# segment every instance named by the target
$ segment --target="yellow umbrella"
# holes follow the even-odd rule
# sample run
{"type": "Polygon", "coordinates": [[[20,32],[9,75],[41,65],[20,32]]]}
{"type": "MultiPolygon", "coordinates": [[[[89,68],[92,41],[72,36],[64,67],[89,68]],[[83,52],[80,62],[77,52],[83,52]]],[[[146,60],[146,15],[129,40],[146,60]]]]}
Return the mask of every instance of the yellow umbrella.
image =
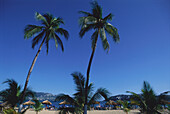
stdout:
{"type": "Polygon", "coordinates": [[[108,105],[117,105],[117,103],[113,102],[115,101],[110,100],[105,104],[108,105]]]}
{"type": "Polygon", "coordinates": [[[29,101],[26,102],[22,105],[34,105],[35,103],[29,100],[29,101]]]}
{"type": "Polygon", "coordinates": [[[46,100],[42,102],[42,104],[51,105],[52,103],[50,101],[46,100]]]}
{"type": "Polygon", "coordinates": [[[64,101],[59,103],[59,105],[63,105],[64,103],[64,105],[69,104],[71,103],[67,102],[64,100],[64,101]]]}
{"type": "Polygon", "coordinates": [[[96,101],[92,101],[92,104],[100,104],[100,102],[96,101]]]}

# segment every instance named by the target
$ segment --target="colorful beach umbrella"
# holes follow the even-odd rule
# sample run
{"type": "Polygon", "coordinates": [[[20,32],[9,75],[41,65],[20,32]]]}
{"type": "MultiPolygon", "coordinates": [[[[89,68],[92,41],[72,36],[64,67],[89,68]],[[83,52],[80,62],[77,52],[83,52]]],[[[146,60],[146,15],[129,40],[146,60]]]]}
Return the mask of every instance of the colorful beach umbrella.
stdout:
{"type": "Polygon", "coordinates": [[[50,101],[46,100],[42,102],[42,104],[51,105],[52,103],[50,101]]]}
{"type": "Polygon", "coordinates": [[[117,105],[117,103],[111,100],[110,99],[107,103],[106,101],[106,105],[117,105]]]}
{"type": "Polygon", "coordinates": [[[71,103],[67,102],[66,102],[64,99],[64,101],[59,103],[59,105],[67,105],[71,103]]]}
{"type": "Polygon", "coordinates": [[[100,104],[100,102],[96,101],[92,101],[92,104],[100,104]]]}
{"type": "Polygon", "coordinates": [[[35,103],[29,100],[30,101],[28,101],[22,104],[25,105],[34,105],[35,103]]]}

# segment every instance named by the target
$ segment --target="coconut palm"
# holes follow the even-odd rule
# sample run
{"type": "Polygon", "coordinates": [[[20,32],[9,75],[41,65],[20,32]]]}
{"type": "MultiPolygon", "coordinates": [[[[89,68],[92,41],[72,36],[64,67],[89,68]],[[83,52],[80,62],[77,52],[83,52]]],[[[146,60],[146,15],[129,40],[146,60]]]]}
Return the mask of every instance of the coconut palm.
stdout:
{"type": "MultiPolygon", "coordinates": [[[[18,104],[16,103],[19,103],[21,99],[21,97],[23,93],[21,85],[17,85],[19,84],[14,80],[12,79],[8,79],[2,83],[5,83],[3,84],[7,83],[9,87],[7,89],[3,90],[0,92],[0,96],[1,96],[3,101],[6,102],[7,102],[8,105],[13,108],[18,104]]],[[[32,97],[33,99],[34,95],[34,92],[27,88],[26,91],[26,95],[25,95],[24,99],[25,101],[26,97],[32,97]]]]}
{"type": "Polygon", "coordinates": [[[92,43],[91,48],[92,46],[92,51],[89,62],[87,70],[87,79],[86,84],[85,107],[85,114],[87,113],[86,105],[87,105],[87,90],[89,82],[89,76],[92,62],[94,54],[96,49],[98,39],[98,35],[101,39],[102,43],[104,50],[105,50],[109,51],[110,47],[110,46],[107,39],[106,34],[106,33],[110,35],[113,39],[114,42],[118,42],[119,40],[119,36],[117,28],[116,28],[110,23],[107,21],[111,21],[113,16],[111,13],[107,15],[107,16],[103,18],[102,11],[102,7],[95,1],[91,3],[92,7],[92,11],[91,13],[83,11],[81,11],[79,12],[85,16],[79,18],[79,23],[81,27],[79,34],[81,38],[85,35],[85,33],[91,30],[94,30],[94,32],[91,37],[92,43]]]}
{"type": "MultiPolygon", "coordinates": [[[[62,113],[70,112],[75,113],[75,112],[78,113],[83,113],[83,110],[85,101],[84,97],[85,99],[85,79],[84,77],[81,73],[77,72],[76,72],[71,74],[73,77],[74,82],[76,86],[76,93],[73,94],[73,97],[70,96],[66,94],[60,94],[56,97],[56,101],[57,100],[59,101],[64,100],[70,104],[74,106],[75,107],[69,108],[64,108],[60,109],[62,113]]],[[[98,100],[102,97],[104,97],[105,100],[108,100],[108,97],[110,93],[109,93],[107,89],[103,88],[99,88],[93,95],[93,85],[91,82],[88,86],[88,103],[87,101],[88,106],[92,105],[94,101],[98,100]]]]}
{"type": "MultiPolygon", "coordinates": [[[[62,24],[64,24],[64,23],[63,19],[59,17],[57,18],[53,16],[54,15],[48,13],[41,15],[41,14],[36,12],[35,15],[36,19],[40,21],[42,25],[43,26],[33,25],[27,25],[24,30],[24,38],[26,39],[33,38],[32,43],[32,48],[34,48],[40,41],[41,43],[35,57],[34,58],[30,68],[28,72],[28,74],[25,82],[23,98],[24,98],[25,93],[28,83],[29,79],[35,63],[40,52],[44,43],[46,46],[46,51],[48,55],[49,44],[49,40],[53,39],[55,41],[55,45],[57,49],[59,44],[59,46],[61,46],[62,51],[64,51],[64,47],[61,38],[60,39],[59,35],[64,35],[64,36],[67,40],[69,36],[68,31],[67,31],[59,26],[62,24]]],[[[23,102],[23,99],[22,98],[21,103],[23,102]]]]}
{"type": "Polygon", "coordinates": [[[124,108],[122,108],[125,113],[128,114],[129,110],[130,112],[130,106],[129,108],[130,103],[128,101],[124,100],[125,101],[120,100],[116,101],[121,104],[123,107],[124,108]]]}
{"type": "Polygon", "coordinates": [[[33,107],[36,112],[36,114],[39,114],[37,113],[43,109],[43,104],[38,100],[34,99],[35,105],[34,103],[33,107]]]}
{"type": "Polygon", "coordinates": [[[143,87],[141,91],[143,93],[140,95],[133,92],[127,91],[127,93],[131,93],[133,96],[132,101],[141,108],[141,111],[145,114],[154,114],[158,113],[158,114],[161,112],[158,112],[158,110],[161,104],[162,104],[162,100],[163,102],[165,98],[165,94],[169,93],[170,91],[165,92],[160,94],[161,95],[156,96],[155,92],[153,90],[148,82],[144,81],[143,87]]]}

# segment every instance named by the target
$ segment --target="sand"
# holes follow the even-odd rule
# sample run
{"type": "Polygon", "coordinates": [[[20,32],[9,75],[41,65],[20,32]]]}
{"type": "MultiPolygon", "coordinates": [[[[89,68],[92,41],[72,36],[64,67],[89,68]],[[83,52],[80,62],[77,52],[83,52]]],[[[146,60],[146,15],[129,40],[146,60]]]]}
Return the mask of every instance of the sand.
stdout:
{"type": "MultiPolygon", "coordinates": [[[[88,114],[127,114],[121,110],[91,110],[93,111],[88,111],[88,114]]],[[[38,113],[39,114],[59,114],[59,111],[53,111],[47,110],[43,110],[38,113]]],[[[132,110],[128,113],[131,114],[140,114],[140,111],[138,110],[132,110]]],[[[32,110],[28,110],[25,114],[36,114],[36,112],[32,110]]]]}

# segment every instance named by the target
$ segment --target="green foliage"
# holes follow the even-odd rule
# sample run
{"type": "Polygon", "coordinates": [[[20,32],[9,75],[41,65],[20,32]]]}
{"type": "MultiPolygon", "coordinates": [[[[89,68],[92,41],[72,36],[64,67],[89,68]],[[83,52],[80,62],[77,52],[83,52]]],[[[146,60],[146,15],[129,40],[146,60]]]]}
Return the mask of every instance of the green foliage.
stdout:
{"type": "Polygon", "coordinates": [[[92,38],[92,49],[93,49],[95,45],[93,44],[97,43],[96,40],[97,42],[98,34],[99,34],[102,41],[102,43],[104,50],[110,51],[109,50],[110,46],[107,39],[106,34],[107,33],[112,37],[115,42],[118,42],[119,40],[119,36],[118,31],[114,26],[107,22],[108,21],[112,21],[112,18],[113,16],[110,12],[106,17],[102,18],[102,9],[100,5],[95,1],[91,3],[92,7],[92,11],[91,13],[83,11],[78,12],[84,15],[84,16],[79,18],[79,24],[81,28],[80,32],[79,33],[80,37],[83,37],[85,33],[93,29],[94,30],[96,31],[92,34],[91,40],[92,38]]]}
{"type": "Polygon", "coordinates": [[[18,114],[14,109],[10,108],[3,110],[3,113],[6,114],[18,114]]]}
{"type": "Polygon", "coordinates": [[[37,113],[43,109],[43,104],[38,100],[34,99],[35,104],[33,106],[34,109],[37,113]]]}
{"type": "Polygon", "coordinates": [[[124,112],[128,113],[130,110],[130,106],[129,108],[130,103],[129,102],[125,100],[125,101],[118,100],[117,102],[121,104],[123,107],[124,108],[122,108],[124,112]]]}
{"type": "MultiPolygon", "coordinates": [[[[73,77],[74,82],[76,86],[76,93],[73,94],[74,97],[70,97],[69,95],[63,94],[59,94],[56,98],[57,101],[66,100],[64,101],[71,103],[69,104],[74,105],[74,108],[62,108],[60,109],[62,113],[69,112],[79,113],[83,113],[83,109],[85,101],[84,98],[85,100],[85,79],[84,77],[81,73],[77,72],[76,72],[71,74],[73,77]]],[[[102,97],[106,98],[104,99],[107,100],[108,98],[108,97],[110,94],[107,89],[103,88],[99,88],[93,95],[93,87],[94,89],[92,82],[90,85],[89,83],[88,90],[88,104],[89,108],[90,106],[93,102],[94,101],[98,100],[102,97]]]]}
{"type": "MultiPolygon", "coordinates": [[[[58,48],[58,45],[60,45],[62,49],[62,51],[64,51],[64,47],[61,39],[58,35],[58,34],[65,37],[67,40],[69,36],[68,30],[67,32],[65,29],[61,28],[60,27],[61,24],[65,24],[64,23],[63,19],[59,17],[57,18],[53,16],[54,15],[48,13],[41,15],[40,13],[36,12],[35,14],[35,18],[39,21],[41,22],[42,26],[32,25],[27,25],[24,30],[24,38],[26,39],[33,38],[32,43],[32,48],[36,47],[34,46],[36,45],[43,39],[44,39],[43,41],[45,41],[47,52],[48,55],[49,41],[50,39],[54,39],[56,48],[58,48]]],[[[43,43],[45,42],[41,42],[43,43]]]]}
{"type": "Polygon", "coordinates": [[[165,94],[169,93],[169,91],[167,92],[162,93],[158,96],[156,96],[156,95],[152,88],[151,88],[149,83],[145,81],[144,80],[143,88],[141,90],[142,94],[140,95],[137,94],[133,92],[127,91],[127,92],[132,94],[133,95],[132,102],[140,107],[142,112],[149,114],[154,114],[159,113],[158,110],[159,108],[160,110],[160,105],[162,104],[162,100],[165,100],[165,94]]]}
{"type": "MultiPolygon", "coordinates": [[[[21,86],[19,85],[18,84],[15,80],[11,79],[8,79],[4,82],[2,83],[6,83],[8,84],[8,88],[4,90],[3,89],[0,93],[0,97],[1,96],[3,101],[6,102],[7,102],[8,105],[13,108],[18,104],[16,103],[20,103],[21,97],[23,93],[22,89],[21,91],[21,86]]],[[[29,96],[32,97],[34,97],[34,92],[29,89],[26,90],[26,94],[25,98],[29,96]]]]}

